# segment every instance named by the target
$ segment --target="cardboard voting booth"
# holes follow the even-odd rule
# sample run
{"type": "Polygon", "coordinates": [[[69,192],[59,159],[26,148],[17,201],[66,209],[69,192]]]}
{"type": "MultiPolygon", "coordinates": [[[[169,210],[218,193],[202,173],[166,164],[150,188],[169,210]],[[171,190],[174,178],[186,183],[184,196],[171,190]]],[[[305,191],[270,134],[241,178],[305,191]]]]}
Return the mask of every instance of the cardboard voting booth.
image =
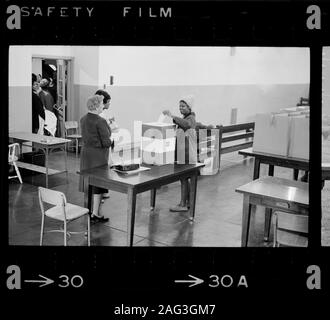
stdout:
{"type": "Polygon", "coordinates": [[[303,112],[293,113],[256,114],[255,130],[254,134],[253,147],[253,152],[260,152],[277,155],[296,158],[309,159],[309,116],[303,112]]]}
{"type": "Polygon", "coordinates": [[[174,124],[158,122],[152,122],[150,123],[142,123],[142,137],[141,142],[142,158],[142,162],[147,164],[158,165],[163,165],[167,164],[174,163],[175,157],[175,151],[176,137],[175,126],[174,124]]]}
{"type": "Polygon", "coordinates": [[[254,136],[253,145],[253,151],[279,155],[283,156],[287,156],[288,152],[289,140],[289,118],[288,114],[270,114],[257,114],[256,116],[254,136]]]}
{"type": "Polygon", "coordinates": [[[309,131],[310,124],[310,118],[303,116],[298,116],[296,117],[291,117],[291,123],[290,138],[289,151],[288,156],[296,158],[309,159],[310,129],[309,131]]]}

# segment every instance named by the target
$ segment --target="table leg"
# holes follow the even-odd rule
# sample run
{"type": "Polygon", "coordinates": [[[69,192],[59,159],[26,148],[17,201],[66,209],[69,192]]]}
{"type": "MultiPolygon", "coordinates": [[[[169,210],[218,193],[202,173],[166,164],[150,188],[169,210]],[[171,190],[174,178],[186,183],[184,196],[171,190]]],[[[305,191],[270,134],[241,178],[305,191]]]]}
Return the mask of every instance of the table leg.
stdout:
{"type": "Polygon", "coordinates": [[[260,159],[255,158],[254,161],[254,167],[253,180],[255,180],[259,178],[260,174],[260,159]]]}
{"type": "Polygon", "coordinates": [[[293,172],[293,179],[297,181],[298,179],[299,174],[299,170],[298,169],[294,169],[293,172]]]}
{"type": "Polygon", "coordinates": [[[64,147],[65,159],[65,167],[66,175],[66,179],[68,179],[68,174],[67,159],[67,146],[65,143],[64,147]]]}
{"type": "Polygon", "coordinates": [[[45,153],[45,160],[46,176],[46,188],[48,188],[48,155],[49,149],[47,148],[46,147],[44,151],[45,153]]]}
{"type": "Polygon", "coordinates": [[[151,210],[154,210],[155,206],[156,198],[156,190],[158,189],[154,188],[156,189],[152,189],[151,192],[150,204],[151,210]]]}
{"type": "Polygon", "coordinates": [[[250,222],[251,208],[252,207],[249,201],[250,199],[249,195],[244,194],[243,203],[242,223],[241,243],[242,248],[243,247],[246,247],[248,243],[249,231],[250,222]]]}
{"type": "Polygon", "coordinates": [[[87,208],[91,214],[92,202],[92,187],[93,186],[89,185],[89,179],[88,177],[84,177],[83,179],[84,191],[84,207],[87,208]]]}
{"type": "Polygon", "coordinates": [[[128,198],[127,217],[127,245],[129,246],[133,246],[134,230],[135,217],[136,197],[136,193],[134,189],[129,187],[128,192],[128,198]]]}
{"type": "Polygon", "coordinates": [[[190,177],[191,184],[190,187],[190,195],[189,199],[190,203],[190,220],[192,221],[194,220],[195,212],[196,197],[197,191],[197,173],[190,177]]]}
{"type": "MultiPolygon", "coordinates": [[[[269,240],[269,236],[271,224],[272,210],[271,208],[266,208],[265,211],[265,216],[264,233],[264,241],[268,241],[269,240]]],[[[268,174],[269,176],[273,176],[274,174],[274,165],[269,165],[269,169],[268,174]]]]}

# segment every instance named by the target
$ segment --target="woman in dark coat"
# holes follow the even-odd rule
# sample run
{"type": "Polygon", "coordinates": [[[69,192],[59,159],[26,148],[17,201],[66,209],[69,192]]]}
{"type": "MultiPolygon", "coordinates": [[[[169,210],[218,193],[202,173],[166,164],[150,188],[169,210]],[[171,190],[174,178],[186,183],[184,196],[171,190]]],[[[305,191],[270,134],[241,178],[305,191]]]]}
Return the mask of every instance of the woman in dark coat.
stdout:
{"type": "MultiPolygon", "coordinates": [[[[108,164],[109,150],[111,143],[110,137],[111,135],[111,130],[105,119],[99,116],[103,109],[103,96],[99,95],[94,95],[88,99],[87,104],[88,113],[80,119],[81,126],[82,142],[81,160],[80,165],[80,170],[88,169],[108,164]]],[[[99,211],[102,194],[107,192],[107,190],[99,187],[93,187],[93,198],[92,213],[91,217],[92,221],[96,221],[107,222],[109,219],[99,215],[99,211]]],[[[79,190],[83,192],[83,180],[80,178],[79,190]]]]}
{"type": "MultiPolygon", "coordinates": [[[[181,99],[179,103],[179,107],[182,118],[175,116],[173,116],[169,110],[163,111],[163,114],[172,117],[173,121],[177,126],[177,141],[176,145],[177,153],[177,163],[182,164],[197,163],[197,157],[196,132],[195,130],[196,124],[195,114],[196,113],[192,112],[193,98],[192,96],[186,96],[181,99]]],[[[181,200],[179,204],[175,206],[170,208],[170,211],[177,212],[188,211],[189,203],[190,183],[189,179],[181,179],[181,200]]]]}

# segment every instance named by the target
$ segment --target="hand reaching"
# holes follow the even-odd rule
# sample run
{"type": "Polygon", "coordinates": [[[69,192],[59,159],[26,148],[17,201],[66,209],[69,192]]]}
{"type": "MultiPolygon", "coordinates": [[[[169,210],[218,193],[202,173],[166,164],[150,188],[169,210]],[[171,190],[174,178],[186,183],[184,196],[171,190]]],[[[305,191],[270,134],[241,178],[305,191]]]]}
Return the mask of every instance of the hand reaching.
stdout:
{"type": "Polygon", "coordinates": [[[172,115],[170,111],[169,110],[165,110],[164,109],[163,114],[168,116],[171,117],[172,117],[172,115]]]}

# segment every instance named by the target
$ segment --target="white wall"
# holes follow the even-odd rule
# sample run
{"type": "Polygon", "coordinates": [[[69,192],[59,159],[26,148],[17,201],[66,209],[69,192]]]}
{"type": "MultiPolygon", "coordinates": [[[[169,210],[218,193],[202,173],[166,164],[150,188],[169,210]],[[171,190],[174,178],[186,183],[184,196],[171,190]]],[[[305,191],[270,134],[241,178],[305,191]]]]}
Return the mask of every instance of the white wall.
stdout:
{"type": "Polygon", "coordinates": [[[91,86],[97,86],[99,82],[99,46],[72,46],[72,54],[74,58],[74,84],[84,85],[91,86]]]}
{"type": "Polygon", "coordinates": [[[50,57],[61,56],[67,57],[71,57],[71,46],[10,46],[9,51],[9,86],[31,86],[32,60],[32,56],[50,57]]]}
{"type": "Polygon", "coordinates": [[[100,47],[99,76],[99,85],[109,84],[110,75],[114,75],[114,85],[127,86],[161,85],[165,86],[174,85],[209,85],[252,84],[286,84],[309,83],[309,48],[283,48],[235,47],[233,51],[228,47],[119,47],[100,47]]]}
{"type": "Polygon", "coordinates": [[[21,86],[30,90],[22,94],[10,89],[9,104],[9,130],[31,131],[31,123],[25,119],[31,119],[31,98],[30,94],[32,65],[32,56],[56,57],[55,56],[73,57],[73,66],[75,90],[75,115],[77,119],[85,113],[86,97],[105,84],[112,97],[111,110],[123,128],[133,129],[133,120],[154,121],[165,107],[178,114],[178,100],[182,94],[195,94],[197,121],[213,124],[218,123],[228,124],[231,108],[238,108],[238,122],[249,120],[257,112],[292,106],[298,101],[299,97],[308,95],[309,73],[309,48],[276,48],[212,47],[159,47],[47,46],[11,46],[9,52],[9,87],[16,88],[21,86]],[[109,86],[110,75],[114,75],[114,86],[109,86]]]}

